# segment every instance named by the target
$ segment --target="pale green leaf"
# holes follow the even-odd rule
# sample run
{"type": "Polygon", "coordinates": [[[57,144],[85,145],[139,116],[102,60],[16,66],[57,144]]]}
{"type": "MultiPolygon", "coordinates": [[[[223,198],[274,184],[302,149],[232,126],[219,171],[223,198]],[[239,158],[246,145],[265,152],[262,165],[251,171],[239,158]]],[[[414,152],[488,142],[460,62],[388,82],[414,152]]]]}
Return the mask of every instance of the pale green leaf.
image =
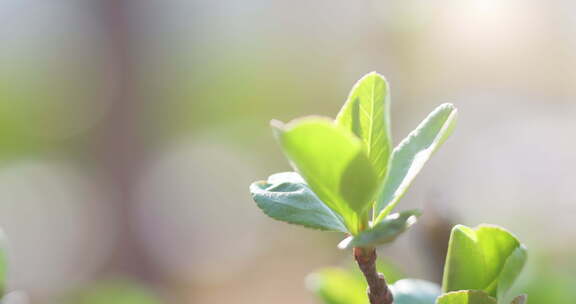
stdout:
{"type": "Polygon", "coordinates": [[[269,177],[267,181],[261,181],[253,183],[250,188],[253,198],[263,212],[274,219],[311,228],[330,231],[335,231],[348,232],[344,224],[343,219],[328,207],[310,190],[308,186],[298,173],[294,172],[285,172],[275,174],[269,177]]]}
{"type": "Polygon", "coordinates": [[[348,129],[361,138],[365,145],[368,158],[372,164],[377,175],[378,181],[383,181],[387,172],[388,162],[391,151],[390,118],[390,97],[388,84],[384,77],[376,72],[372,72],[364,76],[355,84],[350,93],[346,102],[337,116],[336,123],[348,129]]]}
{"type": "Polygon", "coordinates": [[[383,189],[378,198],[375,209],[378,216],[376,221],[380,220],[390,213],[422,168],[432,155],[442,144],[452,132],[456,122],[457,112],[456,108],[450,104],[443,104],[437,108],[413,131],[394,149],[391,157],[388,174],[383,189]]]}
{"type": "Polygon", "coordinates": [[[419,210],[410,210],[390,215],[370,229],[365,230],[354,236],[350,236],[339,244],[339,248],[342,249],[357,247],[374,247],[388,243],[393,241],[416,222],[421,213],[419,210]]]}
{"type": "Polygon", "coordinates": [[[394,300],[394,304],[434,304],[436,299],[441,295],[441,290],[438,284],[427,281],[415,279],[402,279],[391,285],[390,288],[393,294],[394,300]]]}
{"type": "Polygon", "coordinates": [[[458,290],[475,289],[484,289],[486,280],[484,271],[485,265],[482,250],[477,249],[477,238],[474,229],[461,225],[457,225],[452,230],[450,238],[444,271],[443,282],[443,291],[446,292],[458,290]]]}
{"type": "Polygon", "coordinates": [[[472,289],[482,290],[492,296],[503,295],[511,285],[523,266],[525,258],[523,245],[510,233],[501,227],[490,225],[481,225],[473,229],[462,225],[458,225],[453,228],[450,239],[443,277],[443,292],[472,289]]]}
{"type": "Polygon", "coordinates": [[[349,231],[353,234],[358,233],[359,223],[359,217],[373,199],[377,188],[377,182],[375,173],[366,155],[362,142],[349,131],[334,124],[329,120],[316,117],[310,117],[294,121],[284,126],[277,122],[273,123],[278,140],[284,152],[294,167],[318,197],[329,207],[343,217],[349,231]]]}
{"type": "Polygon", "coordinates": [[[527,250],[521,243],[512,253],[507,259],[504,265],[498,280],[497,293],[497,297],[499,302],[503,303],[506,299],[506,293],[509,291],[520,274],[526,262],[527,258],[527,250]]]}
{"type": "Polygon", "coordinates": [[[476,290],[460,290],[462,291],[457,291],[443,294],[442,296],[437,299],[436,303],[439,304],[497,304],[496,299],[490,296],[486,293],[482,291],[476,290]]]}

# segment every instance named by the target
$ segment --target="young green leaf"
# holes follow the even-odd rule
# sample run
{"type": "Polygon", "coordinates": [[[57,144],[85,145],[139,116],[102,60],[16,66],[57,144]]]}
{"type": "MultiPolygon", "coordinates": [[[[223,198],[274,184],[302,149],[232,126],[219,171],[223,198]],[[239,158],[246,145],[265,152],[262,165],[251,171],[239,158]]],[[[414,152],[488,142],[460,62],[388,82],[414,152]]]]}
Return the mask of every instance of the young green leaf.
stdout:
{"type": "Polygon", "coordinates": [[[527,302],[527,295],[524,294],[519,296],[515,297],[511,303],[512,304],[526,304],[527,302]]]}
{"type": "Polygon", "coordinates": [[[497,296],[498,302],[504,303],[506,299],[506,293],[509,291],[520,274],[527,259],[527,251],[523,245],[521,245],[513,251],[506,261],[501,272],[498,282],[497,291],[497,296]]]}
{"type": "Polygon", "coordinates": [[[377,175],[378,181],[383,181],[387,172],[388,162],[391,151],[390,118],[390,97],[388,84],[384,77],[376,72],[372,72],[364,76],[355,84],[350,93],[347,100],[337,116],[336,123],[348,129],[361,138],[365,145],[368,158],[372,164],[377,175]]]}
{"type": "Polygon", "coordinates": [[[469,289],[482,290],[490,295],[501,299],[510,287],[522,268],[526,257],[525,248],[511,233],[500,227],[489,225],[481,225],[473,229],[462,225],[456,225],[452,231],[445,266],[443,281],[443,291],[446,292],[469,289]]]}
{"type": "Polygon", "coordinates": [[[274,219],[311,228],[329,231],[333,231],[348,232],[342,218],[323,203],[312,191],[298,173],[294,172],[285,172],[275,174],[269,177],[267,181],[261,181],[253,183],[250,188],[253,198],[263,212],[274,219]]]}
{"type": "Polygon", "coordinates": [[[388,243],[393,241],[416,222],[421,213],[419,210],[410,210],[390,215],[370,229],[362,231],[358,235],[349,237],[342,241],[338,246],[341,249],[357,247],[374,247],[388,243]]]}
{"type": "Polygon", "coordinates": [[[353,234],[358,232],[359,221],[358,217],[366,208],[374,197],[377,187],[376,175],[366,155],[362,142],[349,131],[333,124],[330,120],[316,117],[311,117],[294,121],[285,126],[276,122],[272,123],[276,130],[276,134],[282,148],[294,167],[301,175],[317,196],[329,207],[343,217],[349,231],[353,234]]]}
{"type": "Polygon", "coordinates": [[[476,290],[462,290],[443,294],[437,299],[436,304],[497,304],[496,299],[490,296],[486,293],[482,291],[476,290]]]}
{"type": "Polygon", "coordinates": [[[440,286],[435,283],[427,281],[415,279],[404,279],[396,282],[390,286],[391,291],[394,299],[394,304],[434,304],[436,299],[441,295],[441,291],[440,286]]]}
{"type": "Polygon", "coordinates": [[[378,198],[375,210],[378,215],[376,222],[382,219],[391,212],[424,165],[438,148],[449,136],[452,132],[456,122],[457,112],[456,108],[450,104],[443,104],[435,109],[432,113],[394,149],[392,154],[387,177],[384,187],[378,198]]]}

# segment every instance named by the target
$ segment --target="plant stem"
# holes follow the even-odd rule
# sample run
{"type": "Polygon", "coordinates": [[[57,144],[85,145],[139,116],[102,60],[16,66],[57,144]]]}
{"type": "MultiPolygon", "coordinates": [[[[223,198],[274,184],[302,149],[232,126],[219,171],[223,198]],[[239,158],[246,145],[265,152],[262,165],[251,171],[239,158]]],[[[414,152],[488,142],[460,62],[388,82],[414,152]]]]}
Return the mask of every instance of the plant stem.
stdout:
{"type": "Polygon", "coordinates": [[[387,285],[387,284],[383,275],[377,272],[376,267],[376,260],[377,256],[374,248],[354,248],[353,251],[354,257],[358,265],[365,277],[368,284],[368,288],[367,293],[371,304],[393,304],[393,297],[391,292],[387,285]]]}

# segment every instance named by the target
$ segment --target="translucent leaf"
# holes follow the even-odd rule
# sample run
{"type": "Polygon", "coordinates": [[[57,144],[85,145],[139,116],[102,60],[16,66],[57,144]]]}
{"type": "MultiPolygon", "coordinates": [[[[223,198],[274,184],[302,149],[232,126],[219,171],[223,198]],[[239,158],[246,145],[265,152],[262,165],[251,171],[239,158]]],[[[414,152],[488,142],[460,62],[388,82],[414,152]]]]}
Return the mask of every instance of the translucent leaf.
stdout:
{"type": "Polygon", "coordinates": [[[335,125],[329,120],[316,117],[310,117],[294,121],[285,126],[278,122],[273,123],[279,141],[284,152],[291,162],[296,171],[301,175],[312,190],[327,206],[343,217],[349,231],[354,234],[358,232],[359,224],[359,217],[373,199],[377,188],[377,182],[375,173],[366,155],[362,142],[349,131],[341,127],[335,125]]]}
{"type": "Polygon", "coordinates": [[[506,300],[506,292],[509,291],[520,274],[527,259],[527,253],[525,247],[521,245],[514,250],[512,254],[508,257],[505,263],[501,273],[498,281],[497,294],[498,301],[502,303],[506,300]]]}
{"type": "Polygon", "coordinates": [[[524,265],[526,255],[524,246],[510,233],[501,227],[490,225],[481,225],[473,229],[462,225],[458,225],[453,228],[450,239],[444,273],[443,288],[445,292],[471,289],[484,291],[494,297],[502,298],[511,286],[524,265]]]}
{"type": "Polygon", "coordinates": [[[377,200],[376,207],[377,221],[382,219],[391,212],[412,182],[432,155],[451,134],[456,122],[457,110],[452,104],[443,104],[437,108],[413,131],[394,149],[391,157],[388,174],[384,187],[377,200]]]}
{"type": "Polygon", "coordinates": [[[391,151],[390,118],[390,97],[388,84],[384,77],[376,72],[372,72],[361,78],[353,87],[346,102],[337,116],[336,123],[348,129],[361,138],[365,145],[368,158],[373,166],[379,181],[383,181],[387,172],[388,162],[391,151]]]}

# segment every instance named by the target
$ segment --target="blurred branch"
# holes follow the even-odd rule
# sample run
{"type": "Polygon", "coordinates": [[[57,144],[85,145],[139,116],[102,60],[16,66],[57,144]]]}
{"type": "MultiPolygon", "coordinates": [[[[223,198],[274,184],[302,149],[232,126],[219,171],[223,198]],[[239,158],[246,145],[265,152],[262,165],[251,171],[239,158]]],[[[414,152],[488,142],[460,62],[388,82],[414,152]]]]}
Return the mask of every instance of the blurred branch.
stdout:
{"type": "Polygon", "coordinates": [[[120,271],[150,281],[154,280],[155,275],[152,269],[148,264],[143,250],[137,242],[137,237],[133,230],[133,212],[135,200],[133,196],[133,191],[143,159],[144,150],[142,146],[139,119],[142,107],[141,101],[137,97],[135,76],[133,66],[135,57],[133,43],[134,36],[131,30],[131,24],[128,1],[124,0],[99,0],[99,6],[101,18],[111,55],[108,59],[112,70],[111,73],[116,86],[112,96],[110,111],[102,124],[96,139],[99,150],[99,159],[116,191],[117,196],[112,200],[113,207],[117,214],[119,231],[118,236],[118,246],[107,271],[116,272],[120,271]]]}

